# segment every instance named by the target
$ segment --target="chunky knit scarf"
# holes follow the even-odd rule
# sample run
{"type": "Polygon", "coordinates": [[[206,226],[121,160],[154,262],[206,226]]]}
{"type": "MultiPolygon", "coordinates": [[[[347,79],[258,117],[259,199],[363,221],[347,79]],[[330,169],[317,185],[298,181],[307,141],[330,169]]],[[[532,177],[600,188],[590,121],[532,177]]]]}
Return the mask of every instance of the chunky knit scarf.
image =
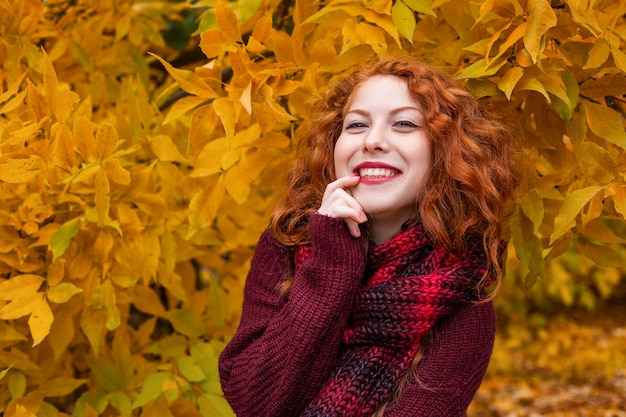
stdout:
{"type": "MultiPolygon", "coordinates": [[[[302,416],[371,416],[388,400],[401,379],[406,374],[419,347],[422,336],[440,319],[461,303],[475,299],[475,286],[486,270],[484,252],[477,246],[464,254],[455,255],[434,244],[426,235],[422,227],[418,226],[407,230],[382,245],[374,246],[369,249],[364,283],[357,293],[350,319],[343,335],[343,347],[336,367],[328,380],[302,416]]],[[[296,265],[300,264],[310,253],[310,247],[303,247],[296,252],[296,265]]]]}

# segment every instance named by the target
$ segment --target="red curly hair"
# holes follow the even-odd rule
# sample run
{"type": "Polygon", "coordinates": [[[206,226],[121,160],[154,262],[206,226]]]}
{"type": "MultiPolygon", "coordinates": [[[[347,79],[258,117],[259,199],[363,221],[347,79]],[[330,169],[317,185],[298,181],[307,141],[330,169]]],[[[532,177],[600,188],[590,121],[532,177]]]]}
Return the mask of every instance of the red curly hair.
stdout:
{"type": "MultiPolygon", "coordinates": [[[[454,252],[464,251],[468,241],[481,239],[489,264],[489,275],[497,280],[493,295],[499,290],[501,279],[502,228],[508,206],[518,181],[517,171],[513,159],[513,141],[508,129],[480,107],[476,99],[450,77],[419,61],[392,59],[382,61],[356,72],[331,86],[318,105],[309,127],[305,154],[296,161],[289,172],[286,194],[276,207],[271,218],[270,227],[277,241],[288,248],[310,243],[307,221],[309,213],[314,212],[319,208],[326,185],[335,180],[333,156],[335,144],[342,131],[344,115],[354,90],[371,77],[377,75],[391,75],[406,79],[410,92],[422,110],[424,119],[423,127],[432,145],[432,171],[417,204],[414,217],[408,222],[408,226],[420,223],[435,242],[454,252]]],[[[488,280],[486,276],[480,287],[488,280]]]]}

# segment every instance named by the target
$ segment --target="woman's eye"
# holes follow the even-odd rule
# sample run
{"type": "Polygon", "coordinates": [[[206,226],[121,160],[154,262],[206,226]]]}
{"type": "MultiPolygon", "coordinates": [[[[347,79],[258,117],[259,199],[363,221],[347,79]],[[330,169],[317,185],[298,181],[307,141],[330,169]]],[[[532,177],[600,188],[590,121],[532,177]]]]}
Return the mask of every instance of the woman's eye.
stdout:
{"type": "Polygon", "coordinates": [[[368,126],[363,122],[350,122],[352,123],[348,123],[345,128],[346,130],[355,129],[362,129],[368,126]]]}
{"type": "Polygon", "coordinates": [[[416,124],[410,121],[400,121],[395,124],[395,125],[402,128],[417,128],[420,127],[416,124]]]}

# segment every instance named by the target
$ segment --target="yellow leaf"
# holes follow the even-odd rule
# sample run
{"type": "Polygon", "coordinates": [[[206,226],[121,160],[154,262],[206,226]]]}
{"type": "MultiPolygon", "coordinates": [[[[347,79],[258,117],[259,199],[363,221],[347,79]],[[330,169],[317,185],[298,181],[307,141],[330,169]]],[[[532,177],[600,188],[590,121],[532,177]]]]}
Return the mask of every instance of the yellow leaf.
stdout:
{"type": "Polygon", "coordinates": [[[6,301],[13,300],[26,295],[36,293],[39,289],[44,280],[44,278],[40,276],[32,274],[22,274],[10,278],[0,283],[0,300],[4,300],[6,301]]]}
{"type": "Polygon", "coordinates": [[[241,104],[246,110],[248,114],[252,114],[251,95],[252,82],[251,82],[243,89],[239,98],[239,101],[241,104]]]}
{"type": "Polygon", "coordinates": [[[27,100],[28,108],[33,112],[35,120],[40,120],[46,118],[50,115],[47,102],[45,97],[31,81],[27,78],[27,100]]]}
{"type": "Polygon", "coordinates": [[[626,55],[623,51],[618,48],[611,48],[611,53],[613,56],[614,61],[616,66],[620,69],[622,73],[626,73],[626,55]]]}
{"type": "Polygon", "coordinates": [[[178,147],[168,135],[157,135],[150,138],[150,144],[151,148],[159,160],[164,161],[169,161],[180,162],[186,164],[190,163],[181,153],[178,147]]]}
{"type": "Polygon", "coordinates": [[[212,29],[207,31],[202,32],[200,36],[200,48],[207,58],[213,58],[219,55],[224,52],[234,50],[234,47],[225,48],[226,39],[220,30],[216,29],[212,29]]]}
{"type": "Polygon", "coordinates": [[[246,147],[260,139],[261,135],[261,128],[257,122],[250,127],[239,132],[235,136],[233,142],[233,149],[239,149],[243,147],[246,147]]]}
{"type": "Polygon", "coordinates": [[[121,323],[121,317],[119,309],[117,306],[116,295],[115,289],[110,279],[106,279],[101,285],[99,290],[102,295],[103,306],[107,314],[106,317],[106,328],[109,330],[115,330],[121,323]]]}
{"type": "Polygon", "coordinates": [[[535,0],[535,3],[530,12],[527,28],[523,38],[525,47],[534,63],[538,62],[543,37],[549,28],[556,26],[557,22],[556,16],[550,4],[547,0],[535,0]]]}
{"type": "MultiPolygon", "coordinates": [[[[429,0],[402,0],[408,7],[417,12],[435,17],[437,16],[432,7],[429,0]]],[[[381,10],[375,10],[383,15],[385,12],[381,10]]],[[[384,1],[383,3],[389,3],[384,1]]],[[[482,5],[481,8],[482,11],[482,5]]]]}
{"type": "Polygon", "coordinates": [[[49,301],[59,304],[65,303],[75,295],[82,292],[83,290],[68,282],[64,282],[52,287],[48,288],[46,292],[46,295],[49,301]]]}
{"type": "Polygon", "coordinates": [[[0,181],[13,184],[26,183],[32,180],[45,170],[45,162],[38,156],[32,155],[24,159],[9,159],[5,162],[0,164],[0,181]]]}
{"type": "Polygon", "coordinates": [[[78,379],[65,377],[59,376],[61,377],[55,377],[39,385],[38,390],[45,394],[48,397],[64,397],[70,394],[89,381],[86,379],[78,379]]]}
{"type": "Polygon", "coordinates": [[[96,357],[99,355],[100,347],[105,333],[106,313],[100,310],[94,310],[91,306],[86,306],[82,311],[80,320],[81,324],[81,328],[89,341],[96,357]]]}
{"type": "MultiPolygon", "coordinates": [[[[26,72],[24,72],[16,79],[12,82],[8,83],[9,84],[7,90],[2,92],[0,95],[0,103],[4,103],[12,97],[16,95],[20,89],[22,83],[26,75],[26,72]]],[[[24,96],[27,91],[23,91],[24,96]]]]}
{"type": "Polygon", "coordinates": [[[295,62],[294,49],[292,39],[285,33],[281,31],[274,31],[271,36],[272,40],[272,45],[277,61],[282,64],[290,64],[295,62]]]}
{"type": "Polygon", "coordinates": [[[211,88],[209,84],[193,71],[175,68],[164,59],[154,54],[150,54],[160,61],[167,71],[178,84],[181,88],[191,94],[205,98],[213,98],[219,95],[211,88]]]}
{"type": "Polygon", "coordinates": [[[76,165],[76,159],[74,151],[74,145],[71,131],[67,125],[56,123],[51,127],[51,135],[53,138],[53,162],[55,165],[69,173],[73,171],[76,165]]]}
{"type": "Polygon", "coordinates": [[[505,93],[506,97],[510,100],[513,91],[516,85],[523,75],[524,71],[521,67],[513,67],[507,71],[498,83],[498,88],[505,93]]]}
{"type": "Polygon", "coordinates": [[[620,269],[623,268],[625,260],[622,255],[620,257],[621,252],[618,252],[608,246],[595,244],[588,241],[584,241],[580,239],[576,239],[576,247],[583,255],[597,264],[604,267],[620,269]]]}
{"type": "Polygon", "coordinates": [[[583,105],[587,122],[591,131],[599,137],[623,148],[626,148],[626,137],[621,116],[614,110],[604,106],[587,101],[583,101],[583,105]]]}
{"type": "Polygon", "coordinates": [[[610,49],[609,45],[607,41],[603,39],[597,39],[590,51],[586,62],[582,69],[599,68],[608,58],[610,53],[610,49]]]}
{"type": "Polygon", "coordinates": [[[93,244],[93,256],[95,260],[101,263],[106,263],[109,259],[110,253],[115,243],[113,238],[110,234],[105,231],[100,231],[97,236],[93,244]]]}
{"type": "Polygon", "coordinates": [[[214,100],[213,107],[221,122],[224,128],[227,138],[229,142],[233,139],[235,130],[236,117],[236,113],[234,105],[232,101],[228,98],[221,97],[214,100]]]}
{"type": "Polygon", "coordinates": [[[44,70],[44,75],[43,79],[44,83],[44,89],[45,95],[47,99],[48,109],[55,109],[57,104],[56,99],[58,87],[57,75],[50,59],[46,52],[42,46],[41,50],[43,58],[44,70]]]}
{"type": "Polygon", "coordinates": [[[166,311],[161,301],[154,290],[150,288],[142,286],[136,286],[132,288],[133,304],[137,309],[147,314],[162,318],[166,316],[166,311]]]}
{"type": "Polygon", "coordinates": [[[85,161],[92,161],[95,144],[95,139],[91,122],[86,116],[79,116],[74,120],[73,127],[73,134],[74,142],[79,153],[85,161]]]}
{"type": "Polygon", "coordinates": [[[262,92],[266,102],[273,111],[278,118],[283,119],[282,122],[289,122],[297,119],[285,111],[285,109],[281,106],[274,100],[274,96],[273,89],[267,85],[262,85],[262,92]]]}
{"type": "Polygon", "coordinates": [[[367,35],[365,34],[361,25],[357,20],[353,19],[347,19],[344,24],[342,28],[343,43],[342,48],[340,55],[342,55],[349,50],[355,47],[364,43],[367,35]]]}
{"type": "Polygon", "coordinates": [[[9,415],[8,413],[6,417],[38,417],[34,413],[29,410],[24,406],[20,404],[19,404],[15,406],[15,411],[9,415]]]}
{"type": "Polygon", "coordinates": [[[246,50],[251,53],[254,54],[262,54],[267,49],[262,43],[258,41],[251,35],[248,39],[246,45],[246,50]]]}
{"type": "Polygon", "coordinates": [[[361,25],[366,36],[365,42],[372,47],[377,54],[381,55],[387,52],[387,43],[385,37],[385,32],[381,29],[375,26],[367,24],[361,25]]]}
{"type": "Polygon", "coordinates": [[[241,164],[237,164],[230,168],[225,174],[224,182],[226,186],[226,189],[237,203],[242,204],[246,201],[250,190],[250,184],[253,179],[250,172],[241,164]]]}
{"type": "Polygon", "coordinates": [[[523,90],[529,90],[538,92],[543,95],[547,102],[551,103],[551,99],[543,84],[535,77],[530,77],[528,78],[522,78],[518,84],[518,89],[523,90]]]}
{"type": "MultiPolygon", "coordinates": [[[[0,342],[13,342],[26,340],[26,338],[13,327],[6,322],[2,321],[0,323],[0,342]]],[[[4,371],[0,371],[0,380],[2,379],[4,371]]]]}
{"type": "Polygon", "coordinates": [[[626,219],[626,185],[622,184],[618,182],[614,182],[609,188],[611,191],[611,193],[607,193],[607,196],[611,196],[613,200],[616,211],[621,214],[624,219],[626,219]]]}
{"type": "Polygon", "coordinates": [[[100,228],[104,227],[108,216],[110,205],[110,196],[109,198],[110,188],[109,181],[105,171],[101,169],[97,171],[95,183],[95,205],[97,220],[97,224],[100,228]]]}
{"type": "Polygon", "coordinates": [[[494,60],[488,61],[483,58],[477,61],[464,69],[457,77],[461,79],[472,78],[480,78],[489,76],[493,75],[508,61],[502,56],[494,60]]]}
{"type": "Polygon", "coordinates": [[[475,19],[474,26],[475,26],[479,23],[492,11],[494,4],[494,0],[486,0],[481,3],[479,10],[479,14],[477,18],[475,19]]]}
{"type": "MultiPolygon", "coordinates": [[[[497,55],[492,57],[486,56],[490,61],[499,58],[505,54],[509,49],[512,46],[522,38],[526,30],[528,22],[524,22],[515,27],[515,28],[509,35],[505,42],[504,42],[499,46],[497,55]]],[[[493,44],[493,43],[499,41],[500,30],[498,31],[497,36],[492,36],[489,47],[490,50],[493,44]]],[[[508,24],[501,29],[504,30],[509,28],[508,24]]],[[[513,20],[509,23],[513,24],[513,20]]]]}
{"type": "Polygon", "coordinates": [[[109,159],[103,163],[103,167],[109,179],[114,182],[118,184],[125,185],[129,185],[131,181],[131,177],[130,172],[123,168],[122,168],[118,159],[109,159]]]}
{"type": "Polygon", "coordinates": [[[270,37],[272,29],[272,13],[266,12],[256,23],[253,30],[252,35],[258,42],[264,43],[268,41],[270,37]]]}
{"type": "Polygon", "coordinates": [[[33,301],[32,312],[28,320],[28,324],[30,329],[33,340],[32,347],[36,346],[48,335],[54,319],[52,312],[48,303],[45,299],[44,294],[40,293],[39,297],[33,301]]]}
{"type": "Polygon", "coordinates": [[[170,108],[165,119],[162,124],[166,125],[178,119],[182,116],[190,112],[196,108],[203,105],[207,103],[208,99],[204,97],[192,96],[188,96],[177,100],[170,108]]]}
{"type": "Polygon", "coordinates": [[[226,2],[222,0],[218,0],[215,5],[215,10],[216,22],[220,30],[229,42],[241,42],[241,34],[238,20],[234,12],[230,8],[226,2]]]}
{"type": "Polygon", "coordinates": [[[97,129],[95,137],[95,155],[99,160],[103,160],[111,156],[117,147],[118,139],[117,131],[111,123],[104,122],[97,129]]]}
{"type": "Polygon", "coordinates": [[[221,166],[222,170],[226,170],[236,164],[240,159],[243,153],[241,149],[234,149],[236,150],[226,152],[222,155],[221,162],[221,166]]]}
{"type": "Polygon", "coordinates": [[[585,210],[581,211],[581,221],[583,228],[591,221],[595,219],[600,217],[604,207],[604,197],[603,193],[597,193],[589,202],[585,210]]]}
{"type": "Polygon", "coordinates": [[[541,75],[537,78],[541,83],[547,92],[557,97],[566,104],[568,110],[570,114],[573,109],[572,104],[568,95],[567,88],[564,81],[561,78],[556,72],[552,72],[541,75]]]}
{"type": "Polygon", "coordinates": [[[189,206],[189,217],[190,229],[188,234],[188,238],[192,236],[197,232],[204,229],[212,224],[223,202],[225,195],[225,187],[223,177],[220,175],[211,188],[206,187],[192,197],[189,206]]]}
{"type": "Polygon", "coordinates": [[[575,223],[574,221],[584,207],[595,195],[601,191],[604,187],[600,186],[589,186],[584,188],[573,191],[567,195],[554,221],[554,229],[550,237],[550,243],[552,243],[566,232],[573,227],[575,223]]]}
{"type": "Polygon", "coordinates": [[[16,109],[23,104],[28,90],[24,90],[8,101],[0,108],[0,114],[6,114],[16,109]]]}
{"type": "Polygon", "coordinates": [[[407,7],[403,1],[396,1],[393,6],[391,10],[391,14],[392,20],[394,24],[398,29],[398,30],[409,42],[413,43],[413,34],[415,29],[416,23],[414,15],[412,10],[407,7]]]}

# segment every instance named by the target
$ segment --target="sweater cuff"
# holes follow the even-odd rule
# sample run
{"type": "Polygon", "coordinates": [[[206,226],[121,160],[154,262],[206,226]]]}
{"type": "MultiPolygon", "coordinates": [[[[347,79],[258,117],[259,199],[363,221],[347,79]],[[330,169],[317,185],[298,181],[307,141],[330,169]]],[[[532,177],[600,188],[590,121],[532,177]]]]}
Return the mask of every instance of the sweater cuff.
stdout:
{"type": "Polygon", "coordinates": [[[311,213],[309,216],[309,230],[311,238],[312,254],[312,258],[328,267],[339,267],[344,268],[351,266],[361,270],[365,263],[365,246],[362,238],[356,238],[351,235],[343,219],[332,217],[317,213],[311,213]]]}

